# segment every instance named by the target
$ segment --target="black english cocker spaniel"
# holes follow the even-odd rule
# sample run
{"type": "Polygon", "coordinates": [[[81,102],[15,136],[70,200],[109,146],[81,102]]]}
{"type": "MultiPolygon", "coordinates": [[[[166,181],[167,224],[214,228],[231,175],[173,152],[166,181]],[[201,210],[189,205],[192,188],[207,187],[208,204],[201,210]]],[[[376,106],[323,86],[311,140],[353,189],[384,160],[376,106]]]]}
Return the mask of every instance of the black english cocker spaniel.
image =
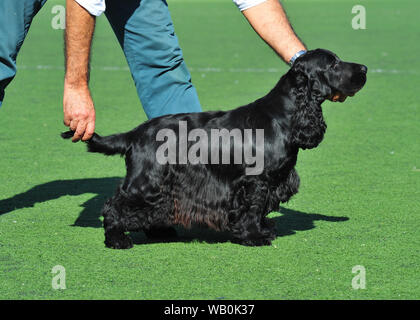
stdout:
{"type": "MultiPolygon", "coordinates": [[[[269,245],[276,236],[274,224],[266,217],[270,212],[278,210],[280,202],[285,202],[298,192],[299,178],[295,168],[299,149],[309,149],[317,147],[323,139],[326,127],[323,117],[321,105],[326,99],[343,102],[347,96],[352,96],[362,88],[366,82],[367,66],[341,61],[335,54],[327,50],[317,49],[306,53],[297,59],[291,68],[268,94],[252,103],[232,110],[169,115],[149,120],[129,132],[103,137],[96,134],[87,143],[89,151],[110,155],[119,154],[125,156],[127,175],[114,196],[105,203],[103,210],[106,246],[118,249],[132,248],[133,243],[127,232],[143,230],[148,237],[171,237],[175,235],[174,224],[189,227],[193,224],[201,224],[217,230],[231,232],[233,242],[250,246],[269,245]]],[[[74,134],[70,131],[61,134],[63,138],[70,138],[74,134]]]]}

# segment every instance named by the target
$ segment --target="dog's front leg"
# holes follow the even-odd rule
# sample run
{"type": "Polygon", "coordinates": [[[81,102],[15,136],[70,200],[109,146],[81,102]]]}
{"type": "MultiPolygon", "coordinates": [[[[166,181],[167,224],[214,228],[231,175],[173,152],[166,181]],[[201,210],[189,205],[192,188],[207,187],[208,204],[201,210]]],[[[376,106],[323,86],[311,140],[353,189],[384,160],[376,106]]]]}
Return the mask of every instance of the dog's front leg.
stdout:
{"type": "Polygon", "coordinates": [[[266,218],[267,212],[266,204],[268,195],[268,189],[266,184],[258,179],[255,179],[250,181],[243,181],[235,194],[234,206],[229,215],[230,229],[233,235],[233,242],[248,246],[256,246],[271,245],[271,241],[275,239],[276,235],[275,230],[274,223],[266,218]]]}
{"type": "Polygon", "coordinates": [[[274,228],[274,224],[268,219],[264,217],[258,212],[254,212],[251,210],[246,214],[242,215],[239,221],[235,225],[232,229],[233,237],[232,242],[247,246],[260,246],[271,245],[271,241],[275,239],[276,236],[274,228]]]}
{"type": "Polygon", "coordinates": [[[276,201],[276,206],[275,210],[278,210],[279,201],[283,203],[287,202],[294,195],[298,192],[299,187],[300,183],[300,179],[296,170],[293,167],[289,173],[286,179],[285,180],[280,182],[275,192],[276,196],[274,201],[276,201]]]}

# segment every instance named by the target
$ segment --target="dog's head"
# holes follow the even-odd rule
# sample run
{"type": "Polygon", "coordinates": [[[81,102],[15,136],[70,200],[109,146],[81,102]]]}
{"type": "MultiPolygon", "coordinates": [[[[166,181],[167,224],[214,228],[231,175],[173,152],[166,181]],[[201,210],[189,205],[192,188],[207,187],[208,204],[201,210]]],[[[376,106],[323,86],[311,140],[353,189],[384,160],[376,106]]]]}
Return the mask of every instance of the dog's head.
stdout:
{"type": "Polygon", "coordinates": [[[312,95],[320,99],[343,102],[349,96],[353,96],[363,87],[366,82],[367,67],[364,65],[342,61],[335,54],[330,51],[322,49],[317,49],[308,52],[296,60],[290,71],[299,81],[308,85],[312,95]]]}

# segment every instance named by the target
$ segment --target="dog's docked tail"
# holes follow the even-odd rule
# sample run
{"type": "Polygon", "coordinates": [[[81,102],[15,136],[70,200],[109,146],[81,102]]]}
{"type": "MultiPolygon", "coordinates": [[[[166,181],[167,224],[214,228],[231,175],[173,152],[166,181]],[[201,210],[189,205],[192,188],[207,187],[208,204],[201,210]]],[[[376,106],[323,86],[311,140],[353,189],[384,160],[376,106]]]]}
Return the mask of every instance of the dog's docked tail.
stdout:
{"type": "MultiPolygon", "coordinates": [[[[104,137],[94,133],[91,139],[86,142],[88,148],[88,152],[101,153],[107,155],[113,155],[117,154],[124,155],[129,147],[129,142],[127,138],[127,133],[117,134],[112,135],[104,137]]],[[[60,134],[63,139],[71,139],[75,133],[72,131],[67,131],[60,134]]]]}

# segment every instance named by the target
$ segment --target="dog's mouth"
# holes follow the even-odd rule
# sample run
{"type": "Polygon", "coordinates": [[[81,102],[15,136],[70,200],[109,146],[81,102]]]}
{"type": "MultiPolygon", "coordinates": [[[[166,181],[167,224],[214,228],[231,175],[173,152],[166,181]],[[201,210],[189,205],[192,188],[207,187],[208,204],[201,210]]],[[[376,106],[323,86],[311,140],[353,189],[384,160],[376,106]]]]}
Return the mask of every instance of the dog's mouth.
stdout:
{"type": "Polygon", "coordinates": [[[352,97],[363,88],[365,84],[367,79],[365,74],[362,74],[356,82],[351,86],[344,89],[338,90],[337,88],[333,88],[333,93],[327,98],[330,100],[334,102],[344,102],[349,96],[352,97]]]}
{"type": "Polygon", "coordinates": [[[334,102],[344,102],[350,95],[350,97],[354,96],[357,91],[355,92],[344,93],[339,91],[336,91],[328,97],[328,99],[334,102]]]}
{"type": "Polygon", "coordinates": [[[361,87],[347,92],[343,92],[338,90],[333,91],[333,93],[327,98],[330,100],[334,102],[344,102],[347,98],[348,97],[353,97],[357,92],[361,90],[363,86],[361,86],[361,87]]]}

